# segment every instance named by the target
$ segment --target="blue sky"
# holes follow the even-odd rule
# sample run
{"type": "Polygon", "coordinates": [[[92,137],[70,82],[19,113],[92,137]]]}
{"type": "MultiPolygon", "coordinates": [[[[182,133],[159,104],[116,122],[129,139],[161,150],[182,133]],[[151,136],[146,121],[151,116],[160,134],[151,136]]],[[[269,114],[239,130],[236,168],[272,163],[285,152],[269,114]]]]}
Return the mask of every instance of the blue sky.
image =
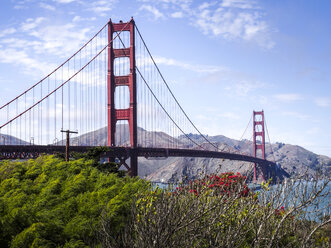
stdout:
{"type": "MultiPolygon", "coordinates": [[[[2,0],[0,4],[0,67],[1,105],[46,75],[75,51],[111,18],[115,22],[120,20],[127,21],[133,16],[160,68],[183,107],[202,132],[211,135],[222,134],[235,139],[240,138],[254,110],[264,110],[271,141],[288,143],[302,146],[319,154],[331,156],[331,28],[331,2],[327,0],[313,1],[268,1],[227,0],[219,1],[163,0],[145,0],[129,1],[110,0],[106,1],[72,0],[2,0]]],[[[250,138],[252,133],[248,133],[245,138],[250,138]]]]}

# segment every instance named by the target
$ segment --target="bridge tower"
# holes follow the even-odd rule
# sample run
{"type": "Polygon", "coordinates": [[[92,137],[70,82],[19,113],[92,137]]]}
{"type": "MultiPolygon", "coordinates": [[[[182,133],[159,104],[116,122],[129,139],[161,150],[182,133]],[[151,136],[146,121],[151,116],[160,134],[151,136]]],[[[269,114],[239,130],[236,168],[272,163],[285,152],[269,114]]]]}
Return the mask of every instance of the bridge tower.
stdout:
{"type": "MultiPolygon", "coordinates": [[[[256,157],[258,156],[258,152],[260,149],[261,153],[262,159],[265,159],[265,139],[264,118],[264,112],[263,110],[261,111],[253,111],[253,156],[256,157]]],[[[253,181],[257,181],[257,165],[258,164],[254,163],[254,176],[253,181]]],[[[263,181],[265,180],[264,175],[265,171],[264,170],[264,165],[260,165],[262,179],[263,181]]]]}
{"type": "Polygon", "coordinates": [[[133,18],[128,23],[124,23],[121,21],[118,23],[113,23],[109,19],[108,26],[108,71],[107,78],[108,112],[108,146],[112,147],[115,146],[116,138],[115,134],[116,132],[116,123],[120,120],[127,120],[129,124],[130,142],[130,153],[125,157],[119,158],[122,164],[128,169],[131,176],[136,176],[138,171],[137,164],[137,157],[134,151],[137,146],[137,104],[136,81],[135,58],[135,24],[133,18]],[[130,96],[129,101],[129,108],[125,109],[115,109],[115,89],[120,86],[124,86],[128,87],[130,96]],[[128,75],[120,76],[115,76],[114,69],[114,62],[116,58],[122,58],[124,57],[129,58],[130,70],[128,75]],[[124,31],[128,31],[130,35],[130,47],[115,49],[112,41],[118,33],[124,31]],[[130,168],[124,161],[130,156],[130,168]]]}

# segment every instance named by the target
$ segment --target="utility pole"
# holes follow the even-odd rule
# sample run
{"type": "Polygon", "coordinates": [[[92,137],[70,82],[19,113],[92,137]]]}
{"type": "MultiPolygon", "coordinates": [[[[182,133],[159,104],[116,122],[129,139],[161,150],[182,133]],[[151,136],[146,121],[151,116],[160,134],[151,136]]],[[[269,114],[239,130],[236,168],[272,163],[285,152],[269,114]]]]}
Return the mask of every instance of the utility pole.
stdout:
{"type": "Polygon", "coordinates": [[[70,133],[73,133],[78,134],[78,132],[76,131],[64,130],[62,130],[60,131],[66,133],[66,152],[65,159],[68,163],[69,159],[69,154],[70,138],[70,133]]]}

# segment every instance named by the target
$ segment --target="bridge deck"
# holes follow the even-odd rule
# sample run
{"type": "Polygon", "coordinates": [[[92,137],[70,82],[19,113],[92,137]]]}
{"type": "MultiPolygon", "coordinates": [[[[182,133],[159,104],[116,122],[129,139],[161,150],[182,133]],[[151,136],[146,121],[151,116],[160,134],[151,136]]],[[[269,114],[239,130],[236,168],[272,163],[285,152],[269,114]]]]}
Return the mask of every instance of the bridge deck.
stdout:
{"type": "MultiPolygon", "coordinates": [[[[134,149],[127,147],[111,147],[111,151],[104,154],[103,157],[129,157],[133,154],[135,154],[139,157],[193,157],[216,158],[233,160],[250,162],[254,162],[260,164],[264,164],[275,165],[275,163],[270,161],[245,155],[225,152],[203,150],[181,149],[152,148],[147,148],[139,147],[134,149]]],[[[46,146],[34,145],[0,145],[0,159],[22,159],[35,158],[42,154],[54,154],[58,152],[65,152],[65,146],[56,146],[50,145],[46,146]]],[[[94,147],[88,146],[71,146],[69,151],[78,152],[85,152],[94,147]]]]}

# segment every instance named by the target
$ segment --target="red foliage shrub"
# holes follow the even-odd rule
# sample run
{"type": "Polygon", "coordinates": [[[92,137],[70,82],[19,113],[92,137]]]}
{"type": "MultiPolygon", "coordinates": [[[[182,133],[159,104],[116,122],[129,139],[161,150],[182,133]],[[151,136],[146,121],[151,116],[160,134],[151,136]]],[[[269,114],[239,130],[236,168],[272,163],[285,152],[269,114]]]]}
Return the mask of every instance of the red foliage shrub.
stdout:
{"type": "Polygon", "coordinates": [[[204,191],[212,189],[214,194],[223,195],[227,195],[229,196],[234,194],[238,194],[243,197],[248,196],[250,191],[246,183],[246,176],[241,175],[239,172],[235,174],[232,172],[223,173],[218,175],[211,175],[199,180],[189,181],[189,185],[175,188],[179,192],[183,191],[192,193],[198,196],[204,191]]]}

